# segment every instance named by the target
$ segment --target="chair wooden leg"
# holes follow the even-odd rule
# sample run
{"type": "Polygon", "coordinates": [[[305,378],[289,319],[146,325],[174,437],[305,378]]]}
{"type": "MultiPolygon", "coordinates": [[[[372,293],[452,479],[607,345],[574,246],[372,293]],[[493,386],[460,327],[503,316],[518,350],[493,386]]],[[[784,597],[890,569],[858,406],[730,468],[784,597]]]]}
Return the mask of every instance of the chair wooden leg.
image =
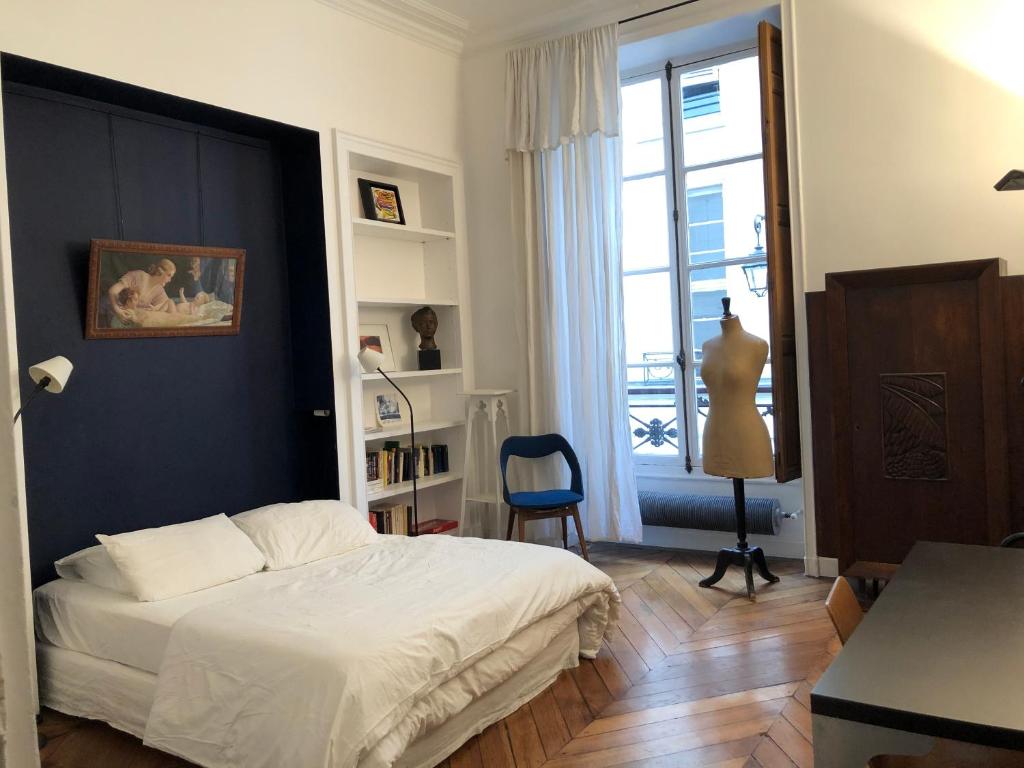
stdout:
{"type": "Polygon", "coordinates": [[[526,520],[523,515],[520,514],[518,528],[519,526],[519,542],[525,542],[526,526],[526,520]]]}
{"type": "Polygon", "coordinates": [[[572,507],[572,514],[579,541],[582,557],[589,562],[589,557],[582,527],[578,511],[578,506],[574,504],[572,507]]]}
{"type": "Polygon", "coordinates": [[[568,549],[568,537],[567,520],[567,516],[562,516],[560,519],[561,525],[563,544],[563,549],[568,549]]]}
{"type": "Polygon", "coordinates": [[[510,506],[509,508],[506,540],[511,542],[514,526],[515,517],[516,515],[515,508],[510,506]]]}

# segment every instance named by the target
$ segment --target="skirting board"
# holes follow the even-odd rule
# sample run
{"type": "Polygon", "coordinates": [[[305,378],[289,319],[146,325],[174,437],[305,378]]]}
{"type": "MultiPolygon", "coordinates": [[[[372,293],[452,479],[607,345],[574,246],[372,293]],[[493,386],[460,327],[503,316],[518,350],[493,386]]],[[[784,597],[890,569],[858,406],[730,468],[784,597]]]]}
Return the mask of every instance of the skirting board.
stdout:
{"type": "MultiPolygon", "coordinates": [[[[722,532],[643,525],[643,544],[649,546],[717,552],[721,548],[734,546],[736,542],[735,534],[722,532]]],[[[804,542],[800,540],[781,539],[777,536],[751,535],[747,537],[749,544],[761,547],[767,556],[798,559],[803,560],[805,555],[804,542]]]]}
{"type": "Polygon", "coordinates": [[[818,575],[822,577],[838,577],[838,558],[822,557],[817,558],[818,570],[818,575]]]}

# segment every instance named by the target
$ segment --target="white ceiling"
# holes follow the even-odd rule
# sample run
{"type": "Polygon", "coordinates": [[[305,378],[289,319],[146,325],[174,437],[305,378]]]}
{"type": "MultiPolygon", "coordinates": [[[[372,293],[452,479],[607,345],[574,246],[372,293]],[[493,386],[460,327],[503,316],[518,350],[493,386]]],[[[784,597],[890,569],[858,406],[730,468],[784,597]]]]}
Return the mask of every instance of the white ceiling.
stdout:
{"type": "Polygon", "coordinates": [[[566,10],[589,4],[578,0],[555,2],[551,0],[429,0],[430,4],[462,18],[467,21],[471,32],[489,32],[501,27],[519,26],[533,18],[545,16],[557,10],[566,10]]]}
{"type": "Polygon", "coordinates": [[[672,59],[674,63],[680,64],[690,59],[719,54],[741,45],[753,43],[756,39],[757,23],[764,19],[777,26],[781,26],[781,14],[778,5],[767,8],[702,25],[685,28],[621,45],[620,50],[620,69],[625,72],[656,62],[672,59]]]}
{"type": "MultiPolygon", "coordinates": [[[[578,28],[581,24],[598,25],[636,16],[660,9],[673,0],[317,0],[323,3],[442,49],[455,52],[485,50],[498,43],[509,45],[531,42],[578,28]]],[[[770,3],[774,0],[708,0],[683,7],[671,14],[652,16],[629,26],[623,43],[654,36],[673,21],[688,20],[684,27],[692,27],[720,19],[726,9],[734,17],[770,3]]]]}
{"type": "Polygon", "coordinates": [[[409,0],[425,5],[432,5],[465,21],[469,25],[465,43],[469,49],[484,47],[499,41],[508,42],[546,35],[558,30],[571,29],[583,22],[598,24],[625,18],[664,5],[667,0],[409,0]]]}

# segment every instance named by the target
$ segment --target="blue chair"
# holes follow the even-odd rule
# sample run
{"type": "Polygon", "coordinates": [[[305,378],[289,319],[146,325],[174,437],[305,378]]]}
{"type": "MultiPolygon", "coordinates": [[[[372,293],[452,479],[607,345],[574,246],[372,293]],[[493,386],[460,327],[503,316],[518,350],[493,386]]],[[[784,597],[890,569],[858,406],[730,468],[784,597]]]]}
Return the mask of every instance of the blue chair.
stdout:
{"type": "Polygon", "coordinates": [[[562,530],[563,546],[568,549],[567,517],[573,517],[583,559],[590,561],[578,511],[578,504],[584,500],[581,469],[577,458],[570,444],[559,433],[538,436],[511,436],[502,443],[500,454],[500,466],[502,477],[504,502],[509,505],[509,516],[506,540],[511,540],[515,519],[519,516],[519,540],[525,540],[525,524],[529,521],[560,517],[562,530]],[[570,489],[510,492],[507,480],[507,469],[509,458],[513,456],[525,459],[540,459],[560,452],[570,469],[571,475],[570,489]]]}

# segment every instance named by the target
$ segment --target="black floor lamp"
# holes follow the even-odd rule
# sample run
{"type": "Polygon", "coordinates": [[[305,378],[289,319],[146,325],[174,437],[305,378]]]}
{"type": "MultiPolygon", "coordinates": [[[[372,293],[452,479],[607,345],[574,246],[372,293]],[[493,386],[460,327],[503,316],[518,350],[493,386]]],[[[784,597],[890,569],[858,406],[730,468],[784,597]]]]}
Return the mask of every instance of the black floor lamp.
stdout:
{"type": "Polygon", "coordinates": [[[385,358],[382,353],[367,346],[362,348],[357,356],[364,373],[379,373],[403,398],[408,405],[410,420],[410,438],[412,465],[411,469],[413,506],[413,518],[412,535],[418,535],[418,512],[417,479],[419,459],[415,439],[414,410],[408,397],[380,367],[385,358]]]}
{"type": "Polygon", "coordinates": [[[998,191],[1005,191],[1024,190],[1024,170],[1015,169],[1011,170],[1000,179],[993,187],[998,191]]]}

